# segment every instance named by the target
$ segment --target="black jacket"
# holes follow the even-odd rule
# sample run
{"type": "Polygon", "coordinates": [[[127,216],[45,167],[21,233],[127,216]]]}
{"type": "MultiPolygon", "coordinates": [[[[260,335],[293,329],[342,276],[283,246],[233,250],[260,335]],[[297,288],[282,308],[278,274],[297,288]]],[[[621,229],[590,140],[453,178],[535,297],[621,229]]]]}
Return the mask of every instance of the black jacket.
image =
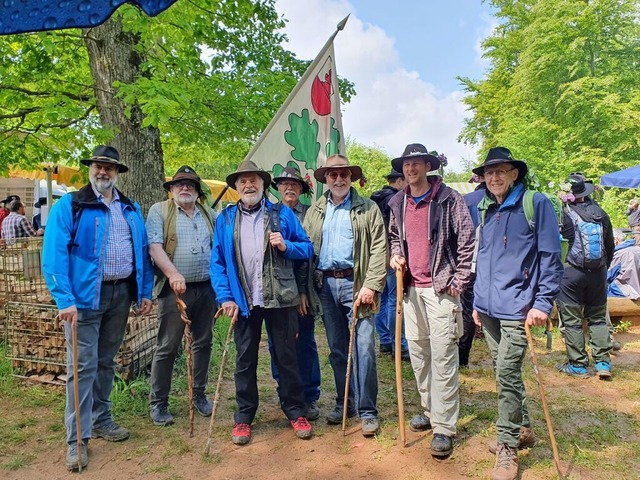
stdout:
{"type": "Polygon", "coordinates": [[[385,225],[385,231],[388,231],[389,227],[390,209],[388,205],[390,200],[399,190],[391,186],[388,185],[379,190],[373,193],[370,198],[377,204],[380,209],[382,213],[385,225]]]}

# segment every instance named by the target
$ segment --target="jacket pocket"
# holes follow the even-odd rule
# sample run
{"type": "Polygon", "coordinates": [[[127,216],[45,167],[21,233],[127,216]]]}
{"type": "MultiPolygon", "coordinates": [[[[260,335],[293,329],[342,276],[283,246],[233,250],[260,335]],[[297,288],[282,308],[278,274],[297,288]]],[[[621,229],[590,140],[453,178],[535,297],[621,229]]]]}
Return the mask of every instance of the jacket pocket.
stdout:
{"type": "Polygon", "coordinates": [[[463,327],[462,310],[460,305],[458,301],[454,300],[449,300],[449,316],[448,320],[449,334],[449,338],[456,343],[463,334],[463,327]]]}
{"type": "Polygon", "coordinates": [[[286,270],[276,270],[274,273],[275,280],[274,291],[276,301],[283,306],[291,306],[298,297],[298,291],[293,272],[288,269],[286,270]]]}

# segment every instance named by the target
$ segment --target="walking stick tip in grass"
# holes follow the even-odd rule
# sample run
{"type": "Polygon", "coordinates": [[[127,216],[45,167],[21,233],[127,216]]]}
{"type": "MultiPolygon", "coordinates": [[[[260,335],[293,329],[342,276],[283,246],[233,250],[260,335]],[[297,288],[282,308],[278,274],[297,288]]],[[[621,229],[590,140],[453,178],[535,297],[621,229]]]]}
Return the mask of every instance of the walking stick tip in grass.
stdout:
{"type": "Polygon", "coordinates": [[[354,347],[354,340],[356,333],[356,324],[358,320],[357,316],[359,305],[358,301],[356,300],[353,305],[350,332],[350,336],[348,354],[347,362],[346,379],[344,397],[343,405],[342,428],[343,435],[346,435],[346,426],[348,406],[348,401],[350,385],[351,372],[353,351],[354,347]]]}
{"type": "Polygon", "coordinates": [[[181,299],[179,294],[176,294],[176,300],[177,306],[180,312],[182,322],[185,324],[184,335],[186,342],[187,366],[188,391],[189,409],[189,436],[193,438],[194,422],[194,417],[195,415],[193,401],[193,370],[192,349],[191,322],[188,317],[186,311],[187,308],[185,302],[181,299]]]}
{"type": "Polygon", "coordinates": [[[400,437],[402,446],[406,446],[406,441],[405,418],[402,381],[402,367],[401,348],[402,326],[403,319],[402,314],[403,286],[403,269],[396,269],[396,297],[395,352],[395,370],[398,408],[400,437]]]}
{"type": "Polygon", "coordinates": [[[78,471],[82,473],[82,436],[79,401],[79,381],[78,377],[77,338],[77,318],[75,322],[71,322],[72,338],[73,376],[74,400],[75,420],[76,426],[77,448],[77,461],[78,471]]]}

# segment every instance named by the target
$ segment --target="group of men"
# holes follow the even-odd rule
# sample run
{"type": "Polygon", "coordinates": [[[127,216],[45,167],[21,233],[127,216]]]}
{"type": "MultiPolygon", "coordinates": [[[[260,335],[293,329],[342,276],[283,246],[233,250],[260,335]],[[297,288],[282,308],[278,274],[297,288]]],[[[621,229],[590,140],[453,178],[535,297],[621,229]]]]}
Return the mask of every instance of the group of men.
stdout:
{"type": "MultiPolygon", "coordinates": [[[[216,217],[197,200],[203,194],[198,175],[185,165],[163,186],[173,197],[151,207],[145,224],[139,207],[116,188],[118,175],[128,170],[114,147],[100,146],[82,163],[88,166],[90,183],[78,192],[66,195],[53,206],[44,239],[43,274],[59,309],[69,343],[75,330],[78,342],[80,432],[76,432],[71,348],[68,353],[67,426],[67,468],[88,464],[87,447],[90,437],[116,441],[126,439],[130,432],[113,421],[109,400],[115,369],[114,358],[123,337],[131,302],[142,314],[150,312],[152,298],[158,298],[159,333],[151,373],[150,411],[154,425],[168,425],[174,420],[168,408],[172,371],[185,327],[175,303],[178,296],[186,303],[193,340],[193,404],[199,415],[211,416],[212,405],[205,394],[216,305],[230,318],[237,319],[234,334],[237,355],[234,375],[237,403],[231,440],[238,445],[248,444],[258,407],[257,366],[263,320],[266,325],[280,405],[298,438],[312,437],[311,421],[319,418],[320,372],[313,320],[324,321],[336,391],[335,406],[325,415],[329,425],[342,423],[351,323],[355,322],[353,365],[346,416],[359,417],[365,438],[380,432],[377,404],[378,384],[375,342],[376,322],[393,331],[379,298],[387,292],[386,303],[395,304],[389,280],[402,271],[405,342],[402,353],[410,359],[423,409],[409,424],[413,431],[434,430],[430,450],[436,458],[451,455],[460,406],[458,372],[460,364],[459,342],[464,333],[461,297],[466,297],[466,316],[483,328],[496,368],[498,408],[495,480],[518,477],[517,449],[536,443],[527,411],[521,369],[527,346],[524,324],[544,325],[560,288],[563,272],[558,221],[551,201],[539,192],[530,198],[535,222],[525,213],[527,166],[503,147],[492,148],[474,173],[483,178],[483,188],[468,202],[436,175],[441,159],[419,144],[411,144],[391,164],[395,178],[402,178],[380,208],[376,202],[361,196],[351,183],[363,177],[362,169],[342,154],[332,155],[313,175],[328,190],[309,207],[300,201],[311,189],[296,168],[287,167],[277,178],[246,160],[225,180],[241,197],[216,217]],[[265,195],[270,185],[277,189],[282,201],[274,204],[265,195]]],[[[568,317],[564,325],[574,328],[568,317]]]]}
{"type": "MultiPolygon", "coordinates": [[[[44,230],[42,226],[39,222],[40,214],[35,215],[31,223],[26,216],[26,207],[18,195],[10,195],[0,203],[0,235],[3,241],[8,244],[13,244],[19,238],[42,236],[44,234],[44,230]]],[[[43,198],[34,204],[34,208],[40,208],[43,198]]],[[[46,197],[44,201],[46,204],[46,197]]]]}

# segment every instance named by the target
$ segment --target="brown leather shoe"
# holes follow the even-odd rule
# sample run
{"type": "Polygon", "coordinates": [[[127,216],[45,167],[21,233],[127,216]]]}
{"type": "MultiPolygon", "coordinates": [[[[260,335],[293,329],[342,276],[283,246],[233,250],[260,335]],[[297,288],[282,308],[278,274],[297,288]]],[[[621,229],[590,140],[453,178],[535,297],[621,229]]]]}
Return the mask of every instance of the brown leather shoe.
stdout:
{"type": "MultiPolygon", "coordinates": [[[[533,431],[531,427],[520,427],[519,440],[518,448],[519,450],[531,448],[537,444],[538,440],[533,431]]],[[[491,453],[496,455],[497,449],[497,442],[493,440],[488,443],[488,448],[491,453]]]]}
{"type": "Polygon", "coordinates": [[[518,466],[517,449],[509,446],[506,444],[500,444],[497,451],[495,467],[492,474],[492,480],[517,480],[518,476],[518,466]]]}

